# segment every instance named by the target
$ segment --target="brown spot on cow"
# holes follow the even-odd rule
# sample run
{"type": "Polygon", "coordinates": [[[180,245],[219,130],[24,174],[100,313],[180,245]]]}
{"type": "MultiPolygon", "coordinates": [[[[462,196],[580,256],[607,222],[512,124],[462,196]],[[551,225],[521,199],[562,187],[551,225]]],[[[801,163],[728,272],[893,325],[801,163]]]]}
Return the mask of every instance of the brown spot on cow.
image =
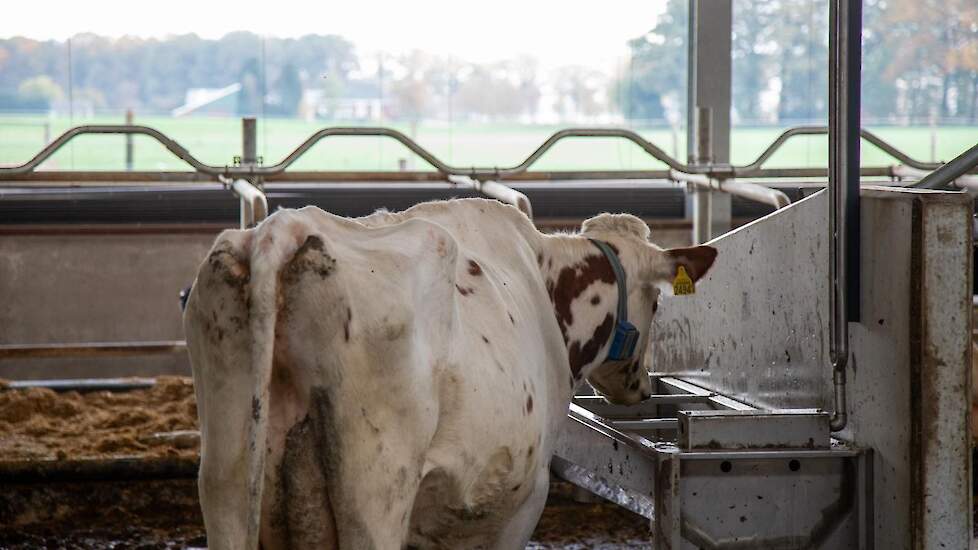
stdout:
{"type": "Polygon", "coordinates": [[[533,407],[533,399],[531,395],[527,395],[526,408],[526,413],[528,414],[532,413],[533,407]]]}
{"type": "Polygon", "coordinates": [[[613,315],[609,312],[602,323],[598,326],[590,339],[582,346],[580,342],[576,341],[568,348],[568,358],[571,370],[575,378],[579,377],[582,368],[594,361],[597,356],[599,350],[604,346],[611,334],[614,323],[613,315]]]}
{"type": "Polygon", "coordinates": [[[348,306],[347,311],[347,316],[344,322],[344,337],[347,342],[350,340],[350,326],[352,318],[352,311],[348,306]]]}
{"type": "Polygon", "coordinates": [[[470,287],[470,288],[461,287],[460,285],[456,284],[456,288],[461,295],[463,296],[467,296],[473,293],[474,293],[474,289],[470,287]]]}
{"type": "Polygon", "coordinates": [[[515,320],[512,314],[508,312],[507,314],[508,314],[509,319],[511,322],[511,324],[515,325],[515,320]]]}
{"type": "Polygon", "coordinates": [[[468,262],[468,273],[473,276],[482,276],[482,269],[480,265],[475,261],[470,259],[468,262]]]}
{"type": "Polygon", "coordinates": [[[484,342],[484,343],[489,344],[490,341],[489,340],[485,335],[482,335],[481,337],[484,342]]]}
{"type": "Polygon", "coordinates": [[[544,262],[543,256],[541,252],[538,252],[537,257],[537,262],[540,267],[542,267],[544,262]]]}
{"type": "Polygon", "coordinates": [[[567,328],[573,324],[573,316],[571,305],[575,299],[594,283],[598,281],[610,284],[615,284],[616,278],[610,263],[603,254],[596,254],[586,257],[578,263],[562,268],[555,283],[548,282],[548,292],[555,309],[555,315],[566,343],[567,339],[567,328]]]}

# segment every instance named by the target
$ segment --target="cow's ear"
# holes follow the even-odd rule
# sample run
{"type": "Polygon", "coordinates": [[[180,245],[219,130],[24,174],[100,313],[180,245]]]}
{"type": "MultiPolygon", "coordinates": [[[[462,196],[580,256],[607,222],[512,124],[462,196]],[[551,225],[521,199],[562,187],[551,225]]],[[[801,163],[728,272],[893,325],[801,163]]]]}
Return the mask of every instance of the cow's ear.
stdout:
{"type": "Polygon", "coordinates": [[[713,264],[717,256],[717,248],[702,245],[700,246],[669,249],[665,251],[666,257],[672,260],[672,269],[673,277],[678,271],[679,266],[683,267],[690,278],[695,282],[704,277],[713,264]]]}
{"type": "Polygon", "coordinates": [[[652,255],[651,276],[651,283],[667,295],[682,294],[690,294],[695,292],[695,283],[707,274],[717,255],[717,250],[709,246],[697,246],[664,250],[659,249],[652,255]]]}

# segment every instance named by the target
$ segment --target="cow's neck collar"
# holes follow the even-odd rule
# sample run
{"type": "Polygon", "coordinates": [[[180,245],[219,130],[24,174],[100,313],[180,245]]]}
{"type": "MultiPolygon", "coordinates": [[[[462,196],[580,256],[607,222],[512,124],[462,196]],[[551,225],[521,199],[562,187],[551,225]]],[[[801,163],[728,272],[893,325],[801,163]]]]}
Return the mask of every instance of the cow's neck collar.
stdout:
{"type": "Polygon", "coordinates": [[[614,272],[618,294],[615,327],[610,348],[607,353],[606,361],[618,361],[631,359],[634,353],[639,336],[638,329],[628,321],[627,308],[627,277],[615,251],[606,242],[595,239],[589,239],[606,257],[614,272]]]}

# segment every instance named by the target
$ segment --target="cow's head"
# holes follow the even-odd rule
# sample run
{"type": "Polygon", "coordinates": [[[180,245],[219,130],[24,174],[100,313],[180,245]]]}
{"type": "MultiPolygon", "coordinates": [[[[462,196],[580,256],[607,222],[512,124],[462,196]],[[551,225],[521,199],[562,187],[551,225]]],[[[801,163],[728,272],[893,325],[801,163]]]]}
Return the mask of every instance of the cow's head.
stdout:
{"type": "Polygon", "coordinates": [[[584,222],[581,233],[585,237],[605,241],[615,249],[627,275],[628,319],[640,332],[634,354],[628,360],[608,361],[599,359],[595,366],[581,373],[599,393],[613,403],[632,404],[643,400],[652,394],[652,383],[645,365],[645,353],[648,345],[652,320],[658,306],[660,293],[672,294],[674,281],[681,267],[693,282],[703,277],[711,267],[717,254],[716,248],[708,246],[662,249],[649,241],[650,231],[647,225],[637,217],[625,214],[601,214],[584,222]]]}

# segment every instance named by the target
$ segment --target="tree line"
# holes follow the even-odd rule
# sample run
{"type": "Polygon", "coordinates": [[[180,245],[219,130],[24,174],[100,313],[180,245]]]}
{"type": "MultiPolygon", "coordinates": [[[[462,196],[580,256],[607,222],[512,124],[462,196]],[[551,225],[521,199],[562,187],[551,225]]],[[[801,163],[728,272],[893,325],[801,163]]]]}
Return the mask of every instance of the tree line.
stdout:
{"type": "MultiPolygon", "coordinates": [[[[298,38],[265,38],[249,32],[234,32],[214,41],[191,34],[155,39],[128,37],[114,39],[88,34],[77,35],[69,41],[38,41],[20,37],[0,40],[0,111],[63,110],[70,93],[73,106],[83,105],[94,110],[131,108],[144,112],[166,112],[184,103],[188,89],[241,85],[234,98],[236,114],[338,117],[343,100],[376,98],[386,117],[415,122],[429,118],[536,121],[541,119],[607,122],[647,120],[681,123],[686,103],[687,0],[669,0],[667,10],[647,34],[628,40],[629,59],[604,70],[578,66],[544,68],[529,55],[490,63],[474,63],[421,51],[377,55],[358,52],[353,43],[338,35],[311,35],[298,38]],[[315,112],[302,113],[305,98],[319,98],[315,112]]],[[[978,3],[973,0],[865,0],[864,5],[863,116],[876,120],[921,123],[933,118],[978,121],[978,3]]],[[[733,117],[740,123],[770,123],[825,120],[827,107],[828,3],[818,0],[734,0],[733,56],[733,117]]]]}
{"type": "MultiPolygon", "coordinates": [[[[957,119],[967,123],[978,122],[978,3],[973,0],[865,0],[863,17],[862,116],[879,121],[924,123],[930,119],[957,119]]],[[[732,51],[732,115],[738,120],[767,122],[822,121],[827,117],[828,2],[807,0],[734,0],[732,51]]],[[[631,117],[640,118],[660,115],[662,105],[676,105],[679,112],[685,112],[686,59],[688,10],[686,0],[669,0],[668,9],[650,32],[629,42],[632,68],[629,77],[618,82],[621,109],[631,117]]]]}

